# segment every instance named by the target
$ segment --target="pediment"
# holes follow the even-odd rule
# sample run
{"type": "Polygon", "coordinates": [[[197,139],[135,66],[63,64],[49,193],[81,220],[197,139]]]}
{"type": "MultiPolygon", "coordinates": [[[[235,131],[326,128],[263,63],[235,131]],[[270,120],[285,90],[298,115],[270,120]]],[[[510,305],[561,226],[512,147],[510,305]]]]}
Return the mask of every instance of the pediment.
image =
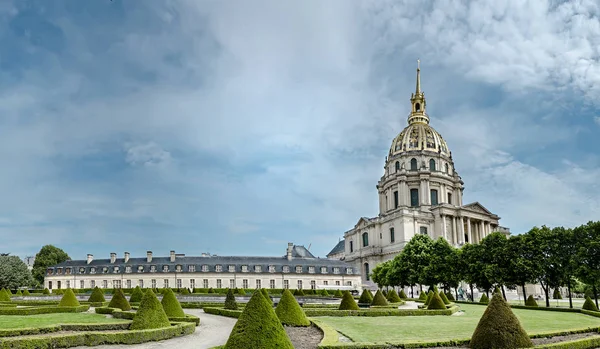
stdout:
{"type": "Polygon", "coordinates": [[[355,228],[359,228],[359,229],[369,224],[369,222],[368,218],[364,217],[361,217],[358,221],[355,226],[355,228]]]}
{"type": "Polygon", "coordinates": [[[463,205],[462,208],[465,209],[481,213],[489,215],[494,215],[491,212],[478,202],[474,202],[466,205],[463,205]]]}

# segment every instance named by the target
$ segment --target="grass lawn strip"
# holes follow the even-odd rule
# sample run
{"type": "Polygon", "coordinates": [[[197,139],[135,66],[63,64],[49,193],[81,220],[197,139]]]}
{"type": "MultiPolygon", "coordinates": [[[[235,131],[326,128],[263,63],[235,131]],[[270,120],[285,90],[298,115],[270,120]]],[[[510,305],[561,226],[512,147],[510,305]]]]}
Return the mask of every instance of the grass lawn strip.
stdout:
{"type": "MultiPolygon", "coordinates": [[[[319,317],[319,322],[329,325],[337,331],[357,342],[379,343],[386,342],[441,342],[453,340],[462,340],[470,338],[485,309],[484,306],[461,304],[461,309],[465,311],[463,316],[429,316],[425,318],[421,316],[386,317],[384,321],[376,317],[319,317]],[[437,331],[429,331],[433,327],[437,331]]],[[[600,327],[600,318],[578,313],[541,311],[520,309],[513,309],[514,313],[520,320],[528,334],[534,336],[552,332],[574,331],[600,327]]]]}
{"type": "Polygon", "coordinates": [[[107,318],[103,315],[86,313],[57,313],[55,314],[45,314],[24,316],[16,315],[8,315],[0,316],[0,329],[7,329],[31,328],[48,326],[58,324],[75,324],[120,323],[128,323],[129,321],[119,319],[107,318]]]}

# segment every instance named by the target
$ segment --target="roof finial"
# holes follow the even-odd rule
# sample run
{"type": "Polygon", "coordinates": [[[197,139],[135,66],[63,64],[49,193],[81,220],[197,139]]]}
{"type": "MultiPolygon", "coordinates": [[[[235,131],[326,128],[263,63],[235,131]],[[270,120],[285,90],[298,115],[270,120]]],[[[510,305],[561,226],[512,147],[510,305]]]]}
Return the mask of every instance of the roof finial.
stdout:
{"type": "Polygon", "coordinates": [[[417,65],[418,63],[417,70],[417,74],[416,89],[416,93],[417,97],[421,92],[420,83],[420,59],[417,59],[417,65]]]}

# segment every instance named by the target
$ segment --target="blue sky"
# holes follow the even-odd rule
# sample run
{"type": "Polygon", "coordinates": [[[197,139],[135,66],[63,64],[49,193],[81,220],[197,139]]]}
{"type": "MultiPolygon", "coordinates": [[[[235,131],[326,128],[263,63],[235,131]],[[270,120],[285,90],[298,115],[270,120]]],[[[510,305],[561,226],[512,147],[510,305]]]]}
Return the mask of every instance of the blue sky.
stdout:
{"type": "Polygon", "coordinates": [[[453,0],[427,1],[253,1],[22,0],[0,2],[0,206],[0,233],[5,251],[22,256],[35,254],[43,244],[51,243],[63,248],[74,258],[84,258],[88,252],[105,259],[112,252],[143,255],[147,249],[166,256],[171,249],[190,255],[208,252],[220,254],[283,255],[287,241],[311,246],[312,252],[323,257],[360,217],[377,215],[377,185],[391,141],[406,124],[417,59],[421,59],[423,89],[426,94],[431,123],[447,140],[458,170],[466,185],[464,202],[478,201],[502,217],[501,223],[517,234],[539,224],[573,226],[598,218],[600,210],[600,136],[600,9],[597,1],[497,1],[485,3],[453,0]]]}

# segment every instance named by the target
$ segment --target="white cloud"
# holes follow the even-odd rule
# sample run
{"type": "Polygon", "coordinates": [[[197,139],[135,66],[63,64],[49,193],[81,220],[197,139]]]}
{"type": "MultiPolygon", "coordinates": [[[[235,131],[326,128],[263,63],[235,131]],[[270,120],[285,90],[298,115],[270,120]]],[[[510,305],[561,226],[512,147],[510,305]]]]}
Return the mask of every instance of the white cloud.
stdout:
{"type": "Polygon", "coordinates": [[[126,156],[126,161],[132,165],[136,165],[153,166],[168,163],[171,159],[170,153],[162,149],[160,146],[153,142],[150,142],[145,144],[127,144],[125,145],[127,153],[126,156]]]}

